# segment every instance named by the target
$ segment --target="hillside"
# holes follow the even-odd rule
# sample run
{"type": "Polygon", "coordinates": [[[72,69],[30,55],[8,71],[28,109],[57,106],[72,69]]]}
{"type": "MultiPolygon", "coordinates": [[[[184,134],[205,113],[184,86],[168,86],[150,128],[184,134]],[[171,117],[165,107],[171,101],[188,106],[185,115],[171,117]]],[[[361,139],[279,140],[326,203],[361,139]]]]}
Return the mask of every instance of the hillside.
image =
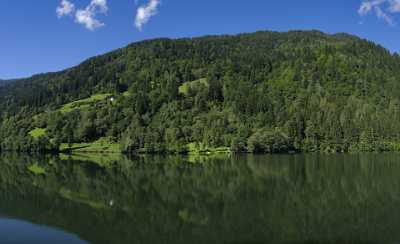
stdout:
{"type": "Polygon", "coordinates": [[[9,82],[11,81],[9,81],[0,79],[0,87],[5,85],[9,82]]]}
{"type": "Polygon", "coordinates": [[[379,151],[400,149],[400,58],[382,47],[366,40],[346,34],[329,35],[316,31],[294,31],[286,33],[262,32],[232,36],[212,36],[190,39],[159,39],[140,42],[101,56],[92,58],[75,67],[60,72],[38,75],[25,79],[19,79],[0,87],[0,150],[33,151],[48,151],[69,150],[92,151],[164,153],[247,151],[257,153],[274,153],[296,151],[379,151]]]}

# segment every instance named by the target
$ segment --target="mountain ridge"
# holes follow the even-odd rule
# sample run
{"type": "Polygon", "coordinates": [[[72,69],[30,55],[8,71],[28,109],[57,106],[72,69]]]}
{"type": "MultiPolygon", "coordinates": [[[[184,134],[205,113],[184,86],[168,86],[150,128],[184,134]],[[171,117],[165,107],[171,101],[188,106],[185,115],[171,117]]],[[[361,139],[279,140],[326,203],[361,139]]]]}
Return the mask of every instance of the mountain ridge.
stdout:
{"type": "Polygon", "coordinates": [[[400,138],[400,127],[396,124],[400,97],[400,58],[381,46],[367,40],[347,34],[327,34],[317,31],[301,31],[279,32],[260,31],[246,34],[173,39],[161,38],[134,43],[114,51],[85,60],[81,64],[63,71],[37,75],[24,79],[19,79],[0,88],[0,136],[2,150],[48,150],[71,149],[74,143],[93,149],[89,144],[101,145],[105,143],[118,144],[124,152],[167,152],[182,153],[190,151],[239,151],[262,152],[390,150],[396,149],[400,138]]]}
{"type": "MultiPolygon", "coordinates": [[[[347,38],[350,39],[355,39],[367,41],[375,44],[381,46],[380,44],[377,44],[367,39],[362,38],[356,35],[343,32],[334,33],[330,34],[322,31],[311,29],[313,30],[293,30],[285,32],[277,31],[269,31],[265,30],[253,32],[247,32],[235,34],[209,35],[205,35],[193,37],[186,37],[176,38],[162,37],[147,39],[130,43],[121,48],[117,48],[101,54],[92,56],[83,60],[76,65],[59,70],[58,71],[40,72],[29,76],[10,79],[0,79],[0,81],[10,81],[8,82],[15,81],[24,80],[32,78],[39,76],[43,76],[56,74],[67,71],[85,63],[89,61],[103,56],[135,45],[144,44],[150,42],[164,40],[169,41],[190,40],[206,38],[232,37],[251,35],[259,33],[281,33],[279,34],[286,33],[315,33],[327,36],[347,38]]],[[[382,48],[387,49],[383,45],[382,48]]]]}

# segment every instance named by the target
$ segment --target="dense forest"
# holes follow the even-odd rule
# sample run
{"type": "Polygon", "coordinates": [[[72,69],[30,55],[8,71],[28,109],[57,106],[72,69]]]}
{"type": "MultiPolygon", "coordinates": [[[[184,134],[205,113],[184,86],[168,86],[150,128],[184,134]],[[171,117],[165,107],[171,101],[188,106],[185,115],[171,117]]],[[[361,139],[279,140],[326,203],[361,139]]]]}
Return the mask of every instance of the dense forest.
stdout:
{"type": "Polygon", "coordinates": [[[1,80],[0,78],[0,86],[4,86],[7,82],[13,82],[11,81],[1,80]]]}
{"type": "Polygon", "coordinates": [[[352,151],[387,151],[400,149],[400,57],[369,41],[345,34],[328,35],[317,31],[293,31],[288,33],[262,32],[232,36],[211,36],[188,39],[159,39],[139,42],[101,56],[92,58],[73,68],[60,72],[36,75],[26,79],[13,80],[0,87],[0,148],[4,151],[56,151],[96,145],[107,145],[127,153],[178,153],[223,151],[265,153],[281,153],[301,151],[347,152],[352,151]]]}

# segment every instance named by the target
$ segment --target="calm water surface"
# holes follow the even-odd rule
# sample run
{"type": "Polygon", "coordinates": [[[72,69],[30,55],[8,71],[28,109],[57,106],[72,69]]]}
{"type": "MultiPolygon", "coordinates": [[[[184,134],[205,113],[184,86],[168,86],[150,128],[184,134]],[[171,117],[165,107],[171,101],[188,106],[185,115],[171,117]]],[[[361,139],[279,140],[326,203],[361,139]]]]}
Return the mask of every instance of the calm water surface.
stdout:
{"type": "Polygon", "coordinates": [[[224,156],[214,158],[150,157],[131,159],[114,157],[86,156],[37,157],[22,155],[0,155],[0,243],[20,244],[31,243],[46,244],[61,243],[125,244],[138,243],[186,244],[207,243],[400,243],[400,154],[326,155],[224,156]],[[29,170],[33,166],[42,168],[46,173],[36,174],[29,170]]]}

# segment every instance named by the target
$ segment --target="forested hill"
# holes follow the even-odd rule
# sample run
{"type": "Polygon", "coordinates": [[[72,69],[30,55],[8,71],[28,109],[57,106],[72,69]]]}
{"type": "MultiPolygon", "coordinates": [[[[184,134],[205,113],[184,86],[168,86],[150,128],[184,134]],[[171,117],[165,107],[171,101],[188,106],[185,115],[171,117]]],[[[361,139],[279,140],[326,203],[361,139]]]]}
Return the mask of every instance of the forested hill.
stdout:
{"type": "Polygon", "coordinates": [[[9,82],[8,81],[0,79],[0,86],[3,86],[7,83],[5,82],[9,82]]]}
{"type": "Polygon", "coordinates": [[[329,35],[315,31],[294,31],[285,33],[263,32],[233,36],[212,36],[190,39],[160,39],[140,42],[104,55],[87,60],[78,66],[61,72],[37,75],[30,78],[17,80],[0,87],[0,138],[2,150],[39,151],[80,148],[115,151],[121,149],[127,152],[173,152],[177,153],[222,150],[261,152],[315,151],[352,151],[397,150],[400,144],[400,57],[371,42],[346,34],[329,35]]]}

